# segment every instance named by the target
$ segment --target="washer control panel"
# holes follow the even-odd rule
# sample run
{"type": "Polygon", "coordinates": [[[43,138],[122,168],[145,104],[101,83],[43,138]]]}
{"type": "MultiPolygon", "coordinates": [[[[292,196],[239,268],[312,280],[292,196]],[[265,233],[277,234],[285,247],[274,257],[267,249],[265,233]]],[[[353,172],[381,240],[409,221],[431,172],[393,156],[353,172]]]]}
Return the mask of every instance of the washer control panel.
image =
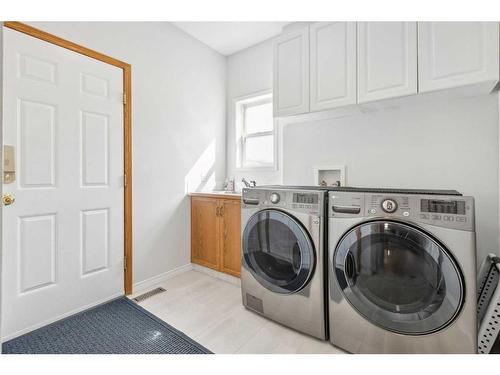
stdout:
{"type": "Polygon", "coordinates": [[[258,188],[245,188],[242,192],[242,208],[262,208],[260,209],[273,208],[287,210],[287,209],[314,215],[323,216],[326,195],[324,191],[313,191],[286,189],[270,189],[258,188]]]}
{"type": "Polygon", "coordinates": [[[352,217],[389,218],[410,221],[454,229],[466,230],[470,231],[474,230],[474,201],[473,197],[462,196],[395,194],[385,195],[377,193],[341,192],[330,191],[329,196],[328,213],[331,218],[352,217]]]}
{"type": "Polygon", "coordinates": [[[365,201],[368,207],[365,215],[375,217],[379,216],[396,218],[449,228],[453,229],[470,230],[474,230],[474,201],[472,197],[452,196],[394,195],[388,196],[376,194],[365,194],[365,201]]]}

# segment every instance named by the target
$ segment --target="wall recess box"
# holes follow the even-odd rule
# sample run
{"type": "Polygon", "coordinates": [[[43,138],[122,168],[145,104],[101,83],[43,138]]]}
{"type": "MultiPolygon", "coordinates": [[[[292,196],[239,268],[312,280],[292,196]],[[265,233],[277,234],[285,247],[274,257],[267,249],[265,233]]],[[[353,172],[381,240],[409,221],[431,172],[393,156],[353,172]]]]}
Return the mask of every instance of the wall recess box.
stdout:
{"type": "Polygon", "coordinates": [[[333,166],[318,166],[314,167],[314,179],[313,183],[317,186],[346,186],[346,169],[345,165],[337,165],[333,166]]]}

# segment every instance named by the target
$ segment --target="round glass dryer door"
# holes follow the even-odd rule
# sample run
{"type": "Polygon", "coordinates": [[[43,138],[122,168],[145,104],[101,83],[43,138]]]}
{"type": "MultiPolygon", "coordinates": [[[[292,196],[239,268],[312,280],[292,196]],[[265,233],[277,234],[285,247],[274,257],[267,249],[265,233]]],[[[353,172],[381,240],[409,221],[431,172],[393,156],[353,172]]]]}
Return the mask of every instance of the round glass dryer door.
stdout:
{"type": "Polygon", "coordinates": [[[306,285],[312,273],[315,262],[314,247],[305,229],[295,218],[283,212],[271,209],[257,212],[249,220],[244,230],[242,238],[242,245],[244,262],[251,273],[260,284],[273,292],[287,294],[297,292],[306,285]]]}
{"type": "Polygon", "coordinates": [[[430,236],[418,228],[398,222],[381,220],[360,224],[345,234],[338,244],[334,254],[333,264],[337,281],[345,297],[354,308],[369,321],[387,330],[403,334],[414,335],[427,334],[441,329],[452,322],[460,311],[464,297],[464,283],[458,266],[447,250],[430,236]]]}

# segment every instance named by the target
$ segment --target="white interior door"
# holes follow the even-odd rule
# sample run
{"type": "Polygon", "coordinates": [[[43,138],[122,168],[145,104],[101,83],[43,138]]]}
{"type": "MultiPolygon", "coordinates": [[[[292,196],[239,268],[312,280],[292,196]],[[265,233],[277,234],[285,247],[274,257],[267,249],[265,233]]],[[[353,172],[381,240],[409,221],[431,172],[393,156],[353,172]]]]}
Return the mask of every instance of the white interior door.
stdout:
{"type": "Polygon", "coordinates": [[[3,208],[2,340],[6,340],[93,305],[123,294],[124,213],[123,158],[123,86],[121,69],[9,29],[4,29],[4,144],[15,146],[16,167],[15,182],[3,185],[3,193],[12,195],[16,202],[3,208]]]}

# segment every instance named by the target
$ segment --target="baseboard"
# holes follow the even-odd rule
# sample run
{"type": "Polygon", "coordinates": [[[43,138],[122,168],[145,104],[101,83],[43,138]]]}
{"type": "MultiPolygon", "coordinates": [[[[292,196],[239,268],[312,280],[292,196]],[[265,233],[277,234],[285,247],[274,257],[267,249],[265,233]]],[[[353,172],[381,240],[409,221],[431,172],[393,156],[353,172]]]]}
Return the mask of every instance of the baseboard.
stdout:
{"type": "Polygon", "coordinates": [[[176,276],[182,273],[189,271],[193,269],[193,264],[189,263],[189,264],[184,265],[174,269],[166,272],[147,279],[133,284],[133,295],[135,295],[139,292],[143,291],[154,286],[159,283],[163,282],[176,276]]]}
{"type": "Polygon", "coordinates": [[[224,273],[196,264],[192,264],[194,270],[208,275],[227,282],[237,286],[241,286],[241,283],[240,278],[224,273]]]}
{"type": "Polygon", "coordinates": [[[8,335],[1,337],[0,342],[2,343],[10,340],[32,331],[60,320],[70,316],[89,309],[119,297],[123,296],[123,292],[119,293],[89,304],[60,315],[29,327],[8,335]]]}

